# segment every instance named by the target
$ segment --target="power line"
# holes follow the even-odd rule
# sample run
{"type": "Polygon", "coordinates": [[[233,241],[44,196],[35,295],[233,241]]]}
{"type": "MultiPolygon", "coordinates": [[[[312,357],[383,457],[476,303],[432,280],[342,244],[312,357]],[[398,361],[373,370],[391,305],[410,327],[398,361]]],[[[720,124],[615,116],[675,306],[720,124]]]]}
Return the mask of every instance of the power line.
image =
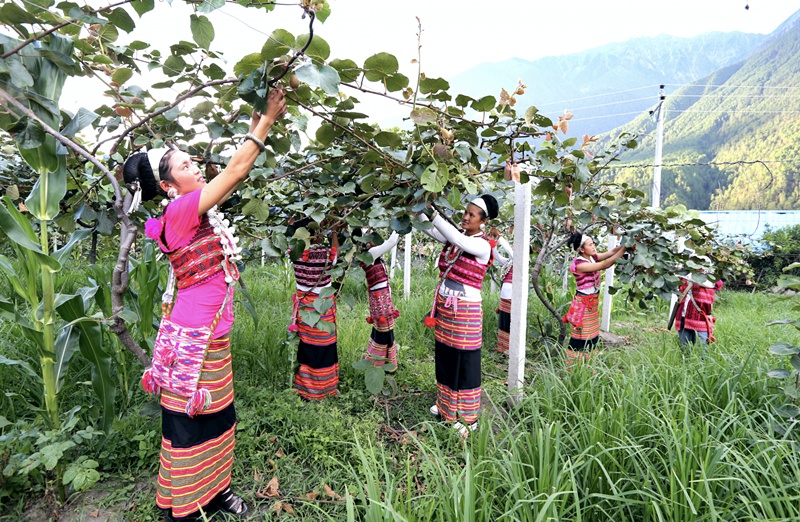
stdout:
{"type": "Polygon", "coordinates": [[[717,84],[662,84],[666,86],[683,87],[703,87],[701,88],[713,87],[717,88],[722,87],[734,89],[742,88],[765,89],[777,89],[796,90],[800,90],[800,86],[776,86],[754,85],[739,85],[717,84]]]}
{"type": "Polygon", "coordinates": [[[649,100],[653,99],[652,95],[647,97],[644,97],[608,103],[574,108],[569,109],[571,112],[574,111],[590,109],[607,106],[624,104],[638,101],[649,100]]]}
{"type": "Polygon", "coordinates": [[[648,168],[652,168],[657,166],[666,167],[710,166],[752,165],[755,164],[765,166],[766,163],[796,163],[800,164],[800,158],[795,159],[775,160],[742,160],[727,162],[716,161],[706,162],[663,163],[658,165],[654,164],[637,164],[615,165],[609,165],[608,169],[648,168]]]}
{"type": "Polygon", "coordinates": [[[627,112],[608,115],[594,116],[590,117],[578,118],[573,118],[569,121],[575,122],[576,121],[585,121],[594,119],[607,118],[611,118],[619,116],[625,116],[635,114],[645,114],[641,111],[635,111],[631,112],[627,112]]]}
{"type": "Polygon", "coordinates": [[[615,91],[607,93],[598,94],[564,100],[562,101],[552,102],[536,105],[538,109],[539,108],[548,106],[553,105],[562,105],[570,102],[583,100],[596,98],[629,92],[657,87],[657,85],[649,85],[647,86],[615,91]]]}

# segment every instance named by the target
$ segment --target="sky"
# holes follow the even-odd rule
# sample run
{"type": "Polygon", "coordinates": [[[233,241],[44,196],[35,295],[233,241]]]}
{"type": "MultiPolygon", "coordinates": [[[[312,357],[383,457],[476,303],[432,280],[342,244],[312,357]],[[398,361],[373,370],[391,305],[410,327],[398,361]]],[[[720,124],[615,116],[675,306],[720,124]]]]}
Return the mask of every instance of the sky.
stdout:
{"type": "MultiPolygon", "coordinates": [[[[419,29],[417,16],[422,28],[420,44],[422,70],[430,77],[451,77],[481,63],[520,58],[531,61],[542,57],[568,54],[634,38],[664,34],[687,37],[714,31],[734,31],[768,34],[800,8],[800,0],[572,0],[568,1],[514,0],[405,0],[398,2],[379,0],[329,0],[332,12],[326,23],[315,23],[315,33],[329,43],[332,58],[351,58],[359,64],[376,52],[384,51],[396,55],[403,73],[410,77],[415,76],[419,29]]],[[[276,28],[283,28],[296,35],[308,32],[308,20],[301,20],[299,8],[287,2],[270,13],[258,13],[231,3],[209,15],[217,34],[210,48],[225,55],[230,68],[244,55],[259,51],[268,35],[276,28]]],[[[140,20],[133,14],[138,26],[133,36],[165,49],[168,44],[179,39],[191,40],[189,17],[193,8],[180,0],[159,0],[155,9],[140,20]]],[[[90,97],[87,87],[67,84],[61,105],[67,107],[90,97]]],[[[92,0],[90,5],[105,5],[92,0]]]]}

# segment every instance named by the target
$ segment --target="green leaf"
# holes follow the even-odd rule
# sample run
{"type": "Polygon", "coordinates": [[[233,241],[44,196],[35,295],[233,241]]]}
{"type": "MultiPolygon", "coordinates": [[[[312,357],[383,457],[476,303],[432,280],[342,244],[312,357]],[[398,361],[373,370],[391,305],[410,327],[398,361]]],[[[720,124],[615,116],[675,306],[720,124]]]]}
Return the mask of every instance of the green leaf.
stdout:
{"type": "MultiPolygon", "coordinates": [[[[58,261],[51,257],[44,254],[39,245],[30,238],[23,227],[17,221],[17,219],[26,220],[24,216],[15,209],[9,211],[4,205],[0,205],[0,227],[8,237],[22,248],[31,252],[36,256],[39,262],[54,271],[60,270],[61,266],[58,261]]],[[[6,204],[14,205],[6,197],[6,204]]]]}
{"type": "Polygon", "coordinates": [[[783,369],[774,369],[767,372],[767,376],[772,378],[781,379],[785,379],[792,375],[791,371],[783,369]]]}
{"type": "Polygon", "coordinates": [[[217,9],[219,9],[225,6],[225,0],[203,0],[197,8],[198,12],[203,13],[209,13],[217,9]]]}
{"type": "Polygon", "coordinates": [[[397,134],[393,132],[385,131],[381,131],[374,138],[376,143],[380,146],[394,148],[399,148],[403,145],[402,138],[397,134]]]}
{"type": "Polygon", "coordinates": [[[253,215],[257,221],[262,222],[267,221],[270,215],[269,204],[265,201],[259,198],[254,198],[247,201],[242,208],[242,213],[245,215],[253,215]]]}
{"type": "Polygon", "coordinates": [[[63,386],[63,382],[66,375],[69,363],[73,355],[78,348],[80,334],[78,328],[73,325],[69,325],[60,331],[55,341],[56,360],[54,369],[57,386],[57,392],[61,390],[63,386]]]}
{"type": "Polygon", "coordinates": [[[426,191],[437,193],[442,191],[443,188],[447,185],[449,178],[449,172],[446,164],[438,164],[434,163],[429,165],[423,173],[420,180],[423,187],[426,191]]]}
{"type": "Polygon", "coordinates": [[[190,17],[190,26],[193,39],[201,48],[208,50],[215,36],[215,33],[213,25],[206,16],[199,16],[192,14],[190,17]]]}
{"type": "Polygon", "coordinates": [[[127,68],[120,68],[115,70],[111,78],[113,82],[120,86],[125,84],[133,75],[133,71],[127,68]]]}
{"type": "Polygon", "coordinates": [[[437,113],[429,108],[421,107],[423,108],[416,108],[411,111],[410,116],[413,122],[417,125],[424,125],[430,123],[435,122],[437,118],[437,113]]]}
{"type": "Polygon", "coordinates": [[[30,118],[26,118],[21,129],[17,133],[14,138],[18,145],[20,152],[32,168],[38,172],[42,168],[46,169],[48,165],[40,165],[34,156],[33,161],[29,160],[26,151],[37,150],[41,147],[45,141],[46,135],[39,122],[30,118]]]}
{"type": "Polygon", "coordinates": [[[35,381],[41,380],[41,376],[25,361],[13,360],[8,358],[0,353],[0,365],[13,366],[17,366],[21,368],[25,373],[35,381]]]}
{"type": "Polygon", "coordinates": [[[299,313],[304,323],[311,327],[315,327],[319,328],[318,324],[320,321],[320,313],[312,310],[300,310],[299,313]]]}
{"type": "Polygon", "coordinates": [[[783,356],[800,354],[800,348],[794,346],[787,343],[780,342],[772,345],[769,349],[769,352],[775,355],[783,356]]]}
{"type": "Polygon", "coordinates": [[[363,69],[366,78],[371,81],[381,81],[390,75],[395,74],[398,70],[399,65],[397,60],[393,55],[383,52],[374,55],[366,59],[363,69]]]}
{"type": "MultiPolygon", "coordinates": [[[[314,60],[318,65],[322,65],[328,58],[331,52],[329,44],[323,39],[316,34],[312,39],[311,43],[304,53],[307,56],[314,60]]],[[[308,40],[309,36],[308,34],[301,34],[296,39],[296,48],[302,48],[308,40]]]]}
{"type": "Polygon", "coordinates": [[[409,83],[409,79],[405,75],[398,73],[385,77],[384,84],[388,92],[395,92],[403,89],[407,87],[409,83]]]}
{"type": "Polygon", "coordinates": [[[25,201],[27,207],[30,213],[39,220],[53,220],[60,213],[60,203],[66,193],[66,182],[67,176],[66,159],[63,155],[58,158],[59,168],[53,171],[41,173],[29,196],[25,201]]]}
{"type": "Polygon", "coordinates": [[[328,64],[338,71],[340,78],[342,82],[352,82],[356,80],[361,73],[361,70],[354,61],[347,59],[334,59],[328,64]]]}
{"type": "Polygon", "coordinates": [[[101,404],[103,429],[106,433],[110,433],[114,417],[114,402],[116,391],[115,382],[112,376],[113,363],[111,357],[105,352],[103,344],[103,332],[100,324],[95,321],[79,320],[87,318],[83,299],[79,294],[57,308],[59,315],[67,322],[75,321],[80,331],[79,347],[82,355],[92,364],[92,387],[101,404]]]}
{"type": "Polygon", "coordinates": [[[340,79],[337,70],[327,65],[319,67],[313,63],[308,63],[295,69],[295,73],[300,80],[313,88],[319,87],[327,94],[333,95],[338,94],[340,79]]]}
{"type": "Polygon", "coordinates": [[[365,383],[368,391],[374,395],[380,393],[384,385],[384,379],[385,373],[383,368],[372,365],[365,370],[365,383]]]}
{"type": "MultiPolygon", "coordinates": [[[[72,137],[86,127],[90,125],[99,118],[99,115],[85,108],[81,107],[78,112],[70,121],[66,127],[62,130],[62,134],[68,137],[72,137]]],[[[116,72],[123,71],[129,71],[129,69],[120,69],[116,72]]]]}
{"type": "Polygon", "coordinates": [[[318,142],[323,146],[329,146],[333,141],[337,133],[335,128],[329,123],[323,123],[317,130],[315,137],[318,142]]]}
{"type": "Polygon", "coordinates": [[[58,261],[59,263],[63,265],[76,244],[90,235],[91,230],[87,229],[79,229],[72,233],[68,242],[59,249],[52,253],[52,257],[58,261]]]}
{"type": "Polygon", "coordinates": [[[125,9],[121,8],[117,8],[103,14],[109,19],[114,25],[128,33],[132,32],[135,28],[135,23],[125,9]]]}
{"type": "Polygon", "coordinates": [[[441,91],[446,91],[450,88],[450,84],[445,80],[441,78],[427,78],[427,77],[421,80],[419,85],[421,93],[426,94],[433,93],[441,91]]]}
{"type": "Polygon", "coordinates": [[[39,23],[40,19],[11,2],[8,2],[0,8],[0,20],[6,24],[10,25],[21,24],[30,24],[39,23]]]}
{"type": "Polygon", "coordinates": [[[234,74],[238,77],[244,77],[250,74],[264,64],[264,60],[260,53],[253,53],[245,56],[238,62],[234,66],[234,74]]]}
{"type": "Polygon", "coordinates": [[[172,77],[180,75],[183,71],[186,66],[186,62],[182,57],[174,55],[170,55],[164,62],[162,69],[165,75],[172,77]]]}
{"type": "Polygon", "coordinates": [[[496,102],[496,98],[493,96],[485,96],[480,99],[475,101],[470,105],[472,109],[481,112],[486,112],[490,111],[495,108],[496,102]]]}
{"type": "Polygon", "coordinates": [[[270,61],[274,59],[290,53],[296,44],[295,37],[287,31],[282,29],[278,29],[273,31],[261,49],[261,57],[262,61],[270,61]]]}
{"type": "Polygon", "coordinates": [[[353,368],[360,371],[364,371],[373,366],[374,366],[370,360],[366,359],[360,359],[351,363],[353,368]]]}
{"type": "Polygon", "coordinates": [[[315,310],[321,314],[325,314],[334,304],[332,299],[328,298],[316,298],[313,304],[315,310]]]}

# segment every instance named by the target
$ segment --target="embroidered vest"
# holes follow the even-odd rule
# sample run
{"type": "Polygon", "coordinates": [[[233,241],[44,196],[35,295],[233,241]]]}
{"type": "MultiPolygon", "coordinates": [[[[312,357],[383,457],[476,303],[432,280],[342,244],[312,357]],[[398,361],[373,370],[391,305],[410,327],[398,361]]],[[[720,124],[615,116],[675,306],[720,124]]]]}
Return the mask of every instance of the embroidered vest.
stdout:
{"type": "Polygon", "coordinates": [[[236,282],[239,278],[239,273],[236,265],[225,258],[219,237],[214,234],[209,222],[208,217],[204,214],[201,219],[198,229],[195,235],[187,245],[167,254],[174,270],[177,288],[182,289],[193,285],[224,271],[224,265],[227,264],[230,274],[236,282]]]}
{"type": "MultiPolygon", "coordinates": [[[[575,277],[577,289],[579,291],[584,291],[584,289],[599,288],[601,275],[600,276],[600,271],[582,273],[577,271],[577,266],[583,263],[590,262],[582,258],[575,258],[570,265],[570,269],[575,277]]],[[[592,262],[597,262],[596,258],[592,258],[592,262]]]]}
{"type": "Polygon", "coordinates": [[[513,267],[508,270],[507,274],[503,277],[502,282],[503,283],[511,283],[513,278],[513,267]]]}
{"type": "Polygon", "coordinates": [[[386,266],[382,259],[379,259],[370,265],[362,264],[362,268],[365,270],[367,287],[371,288],[380,283],[388,281],[388,275],[386,266]]]}
{"type": "MultiPolygon", "coordinates": [[[[474,255],[462,251],[453,264],[446,278],[478,289],[482,289],[482,284],[486,271],[493,261],[493,254],[490,254],[490,258],[488,264],[482,264],[477,261],[474,255]]],[[[457,250],[448,243],[446,243],[439,258],[438,265],[440,272],[440,277],[449,268],[448,257],[452,259],[452,256],[456,254],[457,250]]],[[[480,238],[488,241],[485,236],[479,236],[480,238]]]]}
{"type": "Polygon", "coordinates": [[[300,259],[293,262],[296,284],[311,288],[316,288],[323,287],[331,283],[331,275],[326,271],[335,263],[336,257],[336,252],[327,247],[312,247],[311,249],[304,251],[300,259]]]}

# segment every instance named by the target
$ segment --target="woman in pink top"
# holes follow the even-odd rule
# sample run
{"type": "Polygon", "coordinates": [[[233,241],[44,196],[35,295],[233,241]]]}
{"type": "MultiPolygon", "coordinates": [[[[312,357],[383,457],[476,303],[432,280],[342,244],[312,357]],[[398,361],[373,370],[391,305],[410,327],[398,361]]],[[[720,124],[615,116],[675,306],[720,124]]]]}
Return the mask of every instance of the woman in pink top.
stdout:
{"type": "MultiPolygon", "coordinates": [[[[168,521],[197,520],[204,514],[219,510],[242,518],[247,512],[247,505],[230,488],[236,423],[229,333],[233,322],[233,284],[239,278],[235,262],[240,251],[230,223],[217,209],[247,177],[258,156],[265,151],[264,141],[272,126],[287,110],[282,89],[276,88],[270,92],[264,115],[253,112],[250,131],[223,171],[207,184],[201,171],[188,154],[176,148],[135,154],[126,161],[122,171],[127,184],[141,187],[141,200],[151,199],[161,191],[168,196],[166,208],[160,219],[150,218],[145,225],[145,235],[156,241],[169,258],[178,292],[170,316],[171,321],[185,328],[210,327],[213,331],[212,339],[206,351],[197,387],[201,401],[161,388],[162,438],[159,475],[156,490],[156,503],[164,511],[168,521]]],[[[159,389],[148,376],[149,368],[142,382],[146,390],[158,393],[159,389]]],[[[172,289],[170,284],[166,294],[171,296],[172,289]]]]}
{"type": "Polygon", "coordinates": [[[570,265],[570,269],[576,280],[577,290],[568,312],[564,317],[563,321],[571,323],[573,327],[567,355],[567,365],[573,364],[577,359],[587,359],[598,342],[600,329],[599,312],[600,271],[613,266],[616,262],[626,251],[626,247],[618,246],[608,252],[598,253],[591,237],[575,232],[568,241],[568,245],[572,246],[578,253],[570,265]]]}

